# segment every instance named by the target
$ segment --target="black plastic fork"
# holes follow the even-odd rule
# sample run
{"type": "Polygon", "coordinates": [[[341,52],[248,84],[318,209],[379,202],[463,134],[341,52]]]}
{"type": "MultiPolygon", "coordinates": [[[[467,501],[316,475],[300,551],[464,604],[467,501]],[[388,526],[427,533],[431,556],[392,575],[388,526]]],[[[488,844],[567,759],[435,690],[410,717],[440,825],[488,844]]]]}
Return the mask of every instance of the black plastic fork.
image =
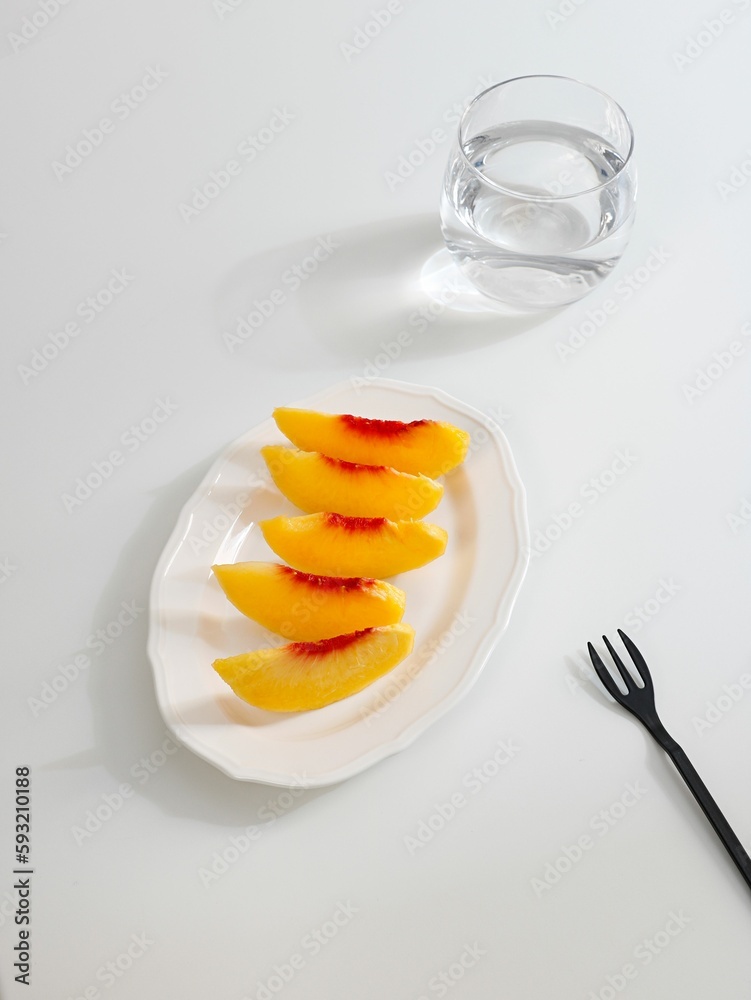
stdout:
{"type": "Polygon", "coordinates": [[[588,649],[593,666],[602,684],[614,700],[638,719],[671,759],[743,877],[747,885],[751,888],[751,859],[684,751],[666,730],[657,713],[652,678],[643,656],[629,637],[619,628],[618,633],[630,655],[644,686],[638,686],[605,635],[602,637],[627,689],[627,694],[623,694],[592,644],[588,642],[588,649]]]}

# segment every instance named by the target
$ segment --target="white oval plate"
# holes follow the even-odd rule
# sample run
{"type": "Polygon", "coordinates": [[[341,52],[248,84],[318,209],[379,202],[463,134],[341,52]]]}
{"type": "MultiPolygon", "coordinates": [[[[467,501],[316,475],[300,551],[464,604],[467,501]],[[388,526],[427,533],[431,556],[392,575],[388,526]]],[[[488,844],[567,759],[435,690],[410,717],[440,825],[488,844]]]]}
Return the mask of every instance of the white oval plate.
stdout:
{"type": "Polygon", "coordinates": [[[355,387],[347,381],[294,405],[320,410],[407,421],[425,418],[449,421],[469,431],[472,441],[466,463],[446,477],[444,499],[428,520],[447,528],[449,540],[445,556],[422,568],[392,579],[407,592],[405,620],[417,630],[414,652],[395,669],[358,694],[321,709],[304,713],[278,714],[256,709],[237,698],[211,667],[214,659],[282,642],[235,610],[225,598],[211,571],[211,564],[250,560],[278,561],[256,527],[259,520],[281,514],[300,515],[271,482],[259,451],[263,445],[285,441],[271,419],[243,435],[218,460],[183,509],[157,567],[151,588],[149,648],[160,709],[167,725],[180,742],[233,778],[286,786],[319,787],[346,779],[409,745],[472,687],[507,624],[529,560],[529,537],[524,490],[505,436],[494,422],[480,412],[436,389],[385,379],[375,379],[355,387]]]}

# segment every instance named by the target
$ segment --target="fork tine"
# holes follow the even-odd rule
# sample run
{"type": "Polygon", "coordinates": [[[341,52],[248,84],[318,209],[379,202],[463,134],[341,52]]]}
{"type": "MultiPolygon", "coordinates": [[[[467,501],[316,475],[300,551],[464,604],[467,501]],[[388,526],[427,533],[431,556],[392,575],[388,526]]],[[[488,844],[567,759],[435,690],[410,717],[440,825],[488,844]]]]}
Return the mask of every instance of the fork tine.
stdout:
{"type": "Polygon", "coordinates": [[[615,701],[620,702],[622,701],[623,696],[605,665],[590,641],[588,647],[589,655],[596,673],[606,690],[615,701]]]}
{"type": "Polygon", "coordinates": [[[618,633],[631,657],[646,689],[653,690],[653,685],[651,676],[646,662],[643,656],[630,638],[619,628],[618,633]]]}
{"type": "Polygon", "coordinates": [[[628,694],[631,694],[637,687],[633,678],[621,660],[607,637],[603,635],[602,637],[626,686],[628,694]]]}

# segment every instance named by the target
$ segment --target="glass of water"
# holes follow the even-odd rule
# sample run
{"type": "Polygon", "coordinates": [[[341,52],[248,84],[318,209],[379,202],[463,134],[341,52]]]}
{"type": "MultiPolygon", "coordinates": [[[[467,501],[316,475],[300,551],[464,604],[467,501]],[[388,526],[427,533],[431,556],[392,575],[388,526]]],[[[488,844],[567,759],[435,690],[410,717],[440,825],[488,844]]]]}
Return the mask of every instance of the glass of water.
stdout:
{"type": "Polygon", "coordinates": [[[636,188],[632,127],[623,109],[603,92],[575,80],[559,76],[524,76],[500,83],[477,95],[464,112],[445,177],[441,205],[441,224],[446,245],[466,280],[495,305],[522,310],[556,308],[576,301],[595,288],[610,274],[625,250],[634,220],[636,188]]]}

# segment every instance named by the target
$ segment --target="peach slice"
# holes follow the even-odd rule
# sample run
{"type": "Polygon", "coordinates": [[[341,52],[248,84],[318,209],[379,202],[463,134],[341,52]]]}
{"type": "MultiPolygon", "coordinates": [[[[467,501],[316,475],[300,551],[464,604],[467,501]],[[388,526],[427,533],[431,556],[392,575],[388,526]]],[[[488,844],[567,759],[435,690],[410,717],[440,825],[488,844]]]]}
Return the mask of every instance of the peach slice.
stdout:
{"type": "Polygon", "coordinates": [[[349,517],[335,513],[317,513],[299,517],[279,517],[259,522],[265,540],[275,553],[296,569],[306,573],[341,576],[387,577],[423,566],[444,553],[447,541],[447,532],[441,527],[420,521],[349,517]]]}
{"type": "Polygon", "coordinates": [[[407,423],[394,420],[371,419],[347,414],[330,414],[296,408],[282,407],[274,410],[273,416],[279,429],[299,448],[305,451],[316,451],[347,462],[371,465],[383,465],[415,475],[422,474],[434,478],[449,471],[465,460],[470,441],[469,434],[449,423],[431,420],[417,420],[407,423]]]}
{"type": "Polygon", "coordinates": [[[415,631],[408,625],[394,624],[389,626],[361,630],[316,642],[296,642],[277,648],[264,649],[214,661],[213,667],[239,698],[258,708],[276,712],[304,711],[322,707],[356,693],[392,669],[412,651],[415,631]]]}
{"type": "Polygon", "coordinates": [[[391,625],[401,621],[406,601],[406,593],[392,585],[375,579],[330,577],[307,574],[276,563],[246,562],[234,564],[216,565],[212,568],[227,598],[240,611],[263,626],[289,640],[312,641],[375,626],[391,625]]]}
{"type": "Polygon", "coordinates": [[[306,452],[279,446],[266,446],[260,450],[276,485],[291,502],[308,513],[335,511],[347,516],[370,517],[384,516],[393,520],[422,518],[436,508],[443,494],[443,486],[426,476],[409,474],[384,466],[374,466],[350,463],[314,452],[306,452]]]}

